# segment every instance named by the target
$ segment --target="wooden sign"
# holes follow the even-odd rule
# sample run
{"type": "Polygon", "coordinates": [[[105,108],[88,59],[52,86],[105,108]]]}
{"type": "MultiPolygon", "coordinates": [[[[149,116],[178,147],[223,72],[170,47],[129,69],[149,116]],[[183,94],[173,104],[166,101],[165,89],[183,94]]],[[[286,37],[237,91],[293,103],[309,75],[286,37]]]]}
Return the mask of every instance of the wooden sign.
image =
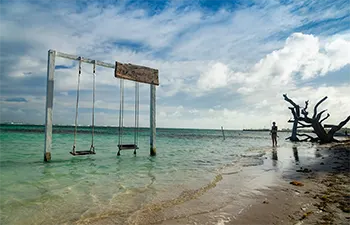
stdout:
{"type": "Polygon", "coordinates": [[[158,72],[158,70],[156,69],[151,68],[143,66],[136,65],[128,63],[129,64],[124,64],[116,61],[115,68],[115,77],[134,81],[151,84],[155,85],[159,85],[158,72]]]}

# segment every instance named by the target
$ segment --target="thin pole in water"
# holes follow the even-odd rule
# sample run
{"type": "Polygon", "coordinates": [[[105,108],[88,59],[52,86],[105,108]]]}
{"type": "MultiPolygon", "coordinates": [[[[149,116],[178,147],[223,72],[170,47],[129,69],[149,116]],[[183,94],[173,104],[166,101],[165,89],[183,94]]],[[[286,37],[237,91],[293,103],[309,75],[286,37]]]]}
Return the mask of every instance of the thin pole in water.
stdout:
{"type": "Polygon", "coordinates": [[[223,126],[221,126],[221,128],[224,140],[225,140],[225,136],[223,126]]]}

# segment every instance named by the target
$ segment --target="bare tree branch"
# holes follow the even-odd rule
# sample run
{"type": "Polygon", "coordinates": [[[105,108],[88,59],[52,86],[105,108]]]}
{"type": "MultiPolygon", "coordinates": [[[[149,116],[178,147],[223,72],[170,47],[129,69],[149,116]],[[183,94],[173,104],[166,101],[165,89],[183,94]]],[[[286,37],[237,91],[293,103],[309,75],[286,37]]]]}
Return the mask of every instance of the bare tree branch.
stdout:
{"type": "Polygon", "coordinates": [[[303,121],[310,123],[311,123],[311,118],[308,117],[308,112],[306,111],[308,107],[308,101],[309,103],[308,99],[306,102],[305,100],[305,106],[301,111],[301,112],[304,116],[305,120],[303,121]]]}
{"type": "Polygon", "coordinates": [[[350,116],[348,116],[345,120],[341,122],[336,126],[332,127],[331,130],[327,133],[334,135],[334,133],[341,129],[343,126],[347,124],[350,119],[350,116]]]}
{"type": "Polygon", "coordinates": [[[299,108],[299,106],[295,103],[293,102],[295,101],[293,101],[287,97],[287,94],[283,94],[284,100],[288,102],[294,106],[295,108],[299,108]]]}
{"type": "Polygon", "coordinates": [[[325,123],[324,128],[332,128],[337,126],[338,125],[326,124],[325,123]]]}
{"type": "Polygon", "coordinates": [[[325,110],[323,110],[319,113],[317,114],[316,119],[318,121],[319,121],[322,115],[326,110],[327,112],[326,108],[325,110]]]}
{"type": "Polygon", "coordinates": [[[320,124],[325,120],[328,118],[329,118],[330,114],[328,113],[326,114],[328,115],[319,122],[320,124]]]}
{"type": "Polygon", "coordinates": [[[305,105],[304,110],[307,110],[309,101],[308,99],[306,102],[305,100],[305,105]]]}
{"type": "Polygon", "coordinates": [[[313,118],[316,118],[317,112],[317,107],[324,101],[329,97],[326,96],[318,102],[315,106],[314,109],[314,113],[313,118]]]}
{"type": "Polygon", "coordinates": [[[295,107],[289,107],[294,117],[295,118],[290,118],[288,122],[293,124],[292,136],[289,139],[297,140],[297,137],[307,137],[301,141],[305,141],[309,139],[312,142],[318,141],[321,143],[329,143],[335,141],[334,134],[344,126],[350,121],[350,115],[343,121],[337,125],[330,125],[328,124],[322,125],[322,121],[323,122],[330,117],[329,113],[322,118],[323,114],[328,110],[323,110],[318,113],[318,108],[328,97],[326,96],[317,102],[313,109],[313,116],[308,117],[309,113],[307,110],[308,109],[309,101],[305,101],[305,105],[304,108],[300,108],[295,102],[287,97],[287,94],[283,94],[285,100],[295,107]],[[308,134],[298,134],[297,131],[298,128],[312,128],[311,132],[317,135],[317,137],[313,137],[308,134]]]}
{"type": "Polygon", "coordinates": [[[295,108],[291,107],[288,108],[290,109],[292,113],[294,118],[297,118],[296,111],[295,113],[295,108]]]}
{"type": "Polygon", "coordinates": [[[305,126],[297,126],[297,128],[307,128],[312,127],[312,125],[309,125],[305,126]]]}
{"type": "Polygon", "coordinates": [[[308,107],[308,104],[309,100],[308,100],[306,101],[305,102],[305,106],[302,110],[302,114],[305,116],[309,115],[308,114],[308,112],[306,111],[308,107]]]}

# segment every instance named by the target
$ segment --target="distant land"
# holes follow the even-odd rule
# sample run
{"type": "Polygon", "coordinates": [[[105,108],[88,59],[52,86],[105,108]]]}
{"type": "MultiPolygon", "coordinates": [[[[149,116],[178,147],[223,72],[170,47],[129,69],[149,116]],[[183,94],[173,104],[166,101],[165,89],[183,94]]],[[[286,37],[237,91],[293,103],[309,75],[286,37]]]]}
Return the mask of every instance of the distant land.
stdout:
{"type": "MultiPolygon", "coordinates": [[[[264,132],[268,132],[271,130],[269,129],[264,128],[262,129],[243,129],[243,131],[253,131],[264,132]]],[[[280,132],[291,132],[291,129],[280,129],[282,130],[277,130],[280,132]]]]}
{"type": "MultiPolygon", "coordinates": [[[[336,132],[336,136],[343,136],[345,133],[346,130],[349,134],[350,132],[350,128],[344,128],[344,127],[342,128],[336,132]]],[[[268,132],[271,130],[269,129],[264,128],[262,129],[243,129],[243,131],[258,132],[268,132]]],[[[298,134],[299,132],[304,133],[313,133],[313,130],[311,129],[298,129],[298,134]]],[[[292,132],[292,129],[286,128],[288,129],[283,128],[285,129],[278,130],[278,132],[292,132]]]]}

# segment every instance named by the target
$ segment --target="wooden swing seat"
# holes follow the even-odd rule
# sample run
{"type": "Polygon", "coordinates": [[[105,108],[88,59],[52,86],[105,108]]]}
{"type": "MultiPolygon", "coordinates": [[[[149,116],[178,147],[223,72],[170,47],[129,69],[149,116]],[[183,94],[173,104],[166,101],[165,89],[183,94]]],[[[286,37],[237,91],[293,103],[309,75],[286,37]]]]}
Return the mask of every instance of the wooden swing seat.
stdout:
{"type": "Polygon", "coordinates": [[[137,145],[135,144],[121,144],[123,145],[118,145],[119,150],[128,150],[135,149],[139,149],[137,145]]]}
{"type": "Polygon", "coordinates": [[[87,150],[85,151],[75,151],[75,153],[71,151],[70,154],[72,154],[74,156],[80,155],[84,155],[97,154],[93,151],[87,150]]]}

